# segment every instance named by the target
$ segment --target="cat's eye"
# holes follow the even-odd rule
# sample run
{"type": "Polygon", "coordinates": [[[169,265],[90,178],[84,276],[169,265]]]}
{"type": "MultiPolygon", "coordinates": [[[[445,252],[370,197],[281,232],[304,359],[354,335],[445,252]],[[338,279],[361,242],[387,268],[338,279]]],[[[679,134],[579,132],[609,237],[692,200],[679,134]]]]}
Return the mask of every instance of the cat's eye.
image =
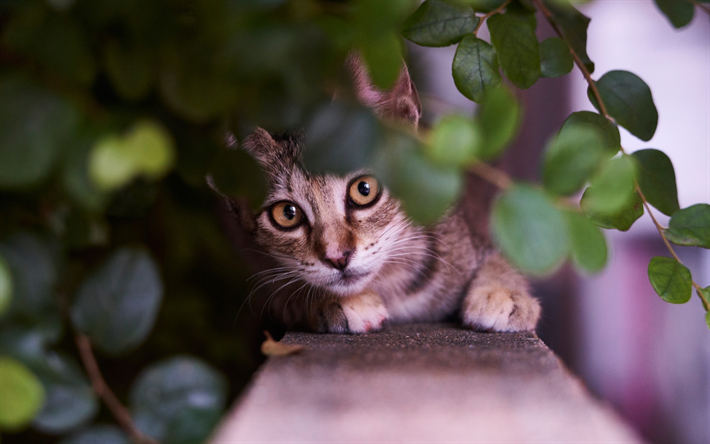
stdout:
{"type": "Polygon", "coordinates": [[[303,217],[302,213],[298,206],[297,206],[291,202],[283,201],[284,202],[279,202],[273,205],[270,210],[272,218],[276,224],[284,228],[294,228],[302,221],[303,217]]]}
{"type": "Polygon", "coordinates": [[[359,206],[364,206],[370,204],[376,200],[380,193],[380,187],[378,181],[372,176],[363,176],[354,180],[349,187],[349,197],[353,203],[359,206]]]}

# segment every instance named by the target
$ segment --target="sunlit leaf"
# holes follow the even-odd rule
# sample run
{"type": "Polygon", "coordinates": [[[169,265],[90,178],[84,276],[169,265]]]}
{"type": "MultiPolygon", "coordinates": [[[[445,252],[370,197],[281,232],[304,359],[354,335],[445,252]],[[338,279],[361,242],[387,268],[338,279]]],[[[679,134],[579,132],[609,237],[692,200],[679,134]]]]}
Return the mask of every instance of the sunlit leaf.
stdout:
{"type": "Polygon", "coordinates": [[[637,162],[637,180],[640,188],[647,201],[663,213],[669,216],[680,209],[678,199],[675,174],[673,166],[671,161],[666,154],[658,150],[652,149],[645,149],[637,151],[632,154],[633,159],[637,162]]]}
{"type": "Polygon", "coordinates": [[[522,118],[522,110],[514,94],[508,88],[501,86],[493,88],[487,92],[478,110],[477,119],[483,140],[477,152],[478,157],[483,160],[491,160],[500,155],[503,151],[514,139],[520,126],[522,118]]]}
{"type": "Polygon", "coordinates": [[[665,301],[671,303],[678,304],[687,303],[692,295],[692,279],[690,271],[683,265],[673,258],[661,257],[655,257],[651,259],[648,268],[648,273],[651,284],[658,295],[665,301]]]}
{"type": "Polygon", "coordinates": [[[672,242],[679,245],[699,246],[705,248],[710,248],[710,205],[706,204],[697,204],[678,211],[673,214],[669,222],[669,227],[665,231],[666,237],[672,242]]]}
{"type": "MultiPolygon", "coordinates": [[[[618,124],[625,128],[632,134],[642,140],[647,141],[651,139],[655,133],[658,122],[658,113],[649,87],[636,75],[627,71],[617,71],[607,72],[596,82],[596,86],[609,114],[615,119],[618,124]]],[[[599,110],[599,105],[590,87],[587,93],[592,104],[599,110]]]]}
{"type": "Polygon", "coordinates": [[[27,425],[34,417],[42,406],[44,399],[44,391],[38,378],[22,364],[12,358],[0,357],[0,427],[4,430],[17,430],[27,425]]]}
{"type": "Polygon", "coordinates": [[[608,119],[597,113],[587,111],[573,112],[564,122],[560,131],[561,132],[569,126],[581,124],[588,125],[594,127],[602,138],[604,142],[604,147],[610,157],[616,154],[620,148],[620,135],[618,127],[608,119]]]}
{"type": "Polygon", "coordinates": [[[668,19],[675,28],[682,28],[690,23],[694,15],[694,11],[695,7],[691,1],[681,0],[655,0],[656,5],[668,19]]]}
{"type": "Polygon", "coordinates": [[[472,8],[453,5],[440,0],[426,0],[404,23],[402,35],[409,40],[419,45],[436,47],[451,45],[461,40],[464,36],[473,32],[480,21],[472,8]]]}
{"type": "Polygon", "coordinates": [[[473,36],[466,36],[458,45],[453,62],[453,76],[456,87],[466,97],[475,102],[481,102],[487,91],[501,83],[502,79],[499,71],[498,60],[492,46],[486,42],[473,36]]]}
{"type": "Polygon", "coordinates": [[[444,167],[464,167],[474,162],[481,143],[481,132],[478,125],[474,123],[472,117],[458,114],[450,114],[442,118],[434,127],[430,133],[426,150],[427,156],[434,162],[444,167]]]}
{"type": "Polygon", "coordinates": [[[600,229],[585,216],[575,211],[566,211],[565,214],[570,235],[572,259],[577,267],[589,273],[595,273],[603,269],[607,261],[608,253],[606,241],[603,234],[600,229]]]}
{"type": "Polygon", "coordinates": [[[580,206],[587,217],[599,227],[610,229],[616,229],[620,231],[627,231],[633,224],[638,219],[643,215],[644,211],[643,202],[637,192],[634,192],[631,200],[619,210],[611,213],[601,212],[595,208],[593,203],[591,208],[588,201],[599,202],[601,199],[595,196],[596,190],[592,187],[588,187],[585,191],[580,202],[580,206]]]}
{"type": "Polygon", "coordinates": [[[611,159],[604,163],[598,173],[591,178],[590,183],[592,191],[586,197],[586,211],[603,214],[609,216],[618,214],[621,211],[629,207],[633,201],[635,192],[635,164],[629,155],[611,159]]]}
{"type": "Polygon", "coordinates": [[[122,248],[116,252],[100,267],[85,280],[80,287],[71,310],[71,319],[75,327],[87,334],[94,344],[106,352],[112,354],[119,354],[135,347],[142,343],[151,331],[159,310],[163,294],[163,285],[156,265],[149,255],[143,250],[131,248],[122,248]]]}
{"type": "Polygon", "coordinates": [[[489,18],[487,22],[491,37],[492,44],[495,49],[502,70],[514,85],[522,89],[526,89],[533,85],[541,75],[540,59],[537,39],[533,30],[526,24],[508,15],[497,14],[489,18]]]}
{"type": "Polygon", "coordinates": [[[517,185],[504,193],[494,204],[491,219],[492,234],[504,254],[521,270],[536,275],[549,274],[559,266],[569,250],[569,236],[564,214],[554,207],[552,200],[541,191],[526,185],[517,185]]]}
{"type": "Polygon", "coordinates": [[[561,38],[552,37],[541,42],[539,47],[541,66],[541,76],[551,78],[557,77],[570,73],[574,66],[574,62],[568,46],[561,38]]]}

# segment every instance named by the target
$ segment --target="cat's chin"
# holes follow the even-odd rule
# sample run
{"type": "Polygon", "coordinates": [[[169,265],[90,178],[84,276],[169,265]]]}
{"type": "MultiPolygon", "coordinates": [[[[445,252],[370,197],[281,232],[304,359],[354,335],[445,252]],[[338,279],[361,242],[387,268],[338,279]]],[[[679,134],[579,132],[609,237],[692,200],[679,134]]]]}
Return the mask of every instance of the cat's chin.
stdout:
{"type": "Polygon", "coordinates": [[[362,292],[371,280],[371,273],[360,273],[346,272],[339,275],[325,286],[331,292],[341,296],[348,296],[362,292]]]}

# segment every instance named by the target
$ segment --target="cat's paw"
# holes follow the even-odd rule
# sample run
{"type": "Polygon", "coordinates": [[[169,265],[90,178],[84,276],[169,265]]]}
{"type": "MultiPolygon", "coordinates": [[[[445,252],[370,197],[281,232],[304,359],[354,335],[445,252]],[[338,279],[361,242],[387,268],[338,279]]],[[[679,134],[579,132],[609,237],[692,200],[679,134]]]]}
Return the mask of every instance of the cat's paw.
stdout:
{"type": "Polygon", "coordinates": [[[388,317],[388,313],[380,297],[376,293],[370,292],[365,292],[361,294],[341,299],[332,303],[325,307],[321,313],[321,320],[319,332],[360,334],[380,330],[388,317]]]}
{"type": "Polygon", "coordinates": [[[463,322],[465,326],[478,330],[502,332],[533,331],[540,315],[540,306],[538,301],[524,291],[511,289],[503,286],[491,285],[486,285],[473,288],[465,300],[463,308],[463,322]]]}

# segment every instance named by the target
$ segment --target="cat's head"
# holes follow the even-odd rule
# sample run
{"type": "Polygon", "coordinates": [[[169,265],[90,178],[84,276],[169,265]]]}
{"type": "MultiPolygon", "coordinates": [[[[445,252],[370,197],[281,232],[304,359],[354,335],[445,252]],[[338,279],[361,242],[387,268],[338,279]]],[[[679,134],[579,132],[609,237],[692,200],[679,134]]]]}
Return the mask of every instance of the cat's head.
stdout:
{"type": "MultiPolygon", "coordinates": [[[[336,294],[347,295],[362,291],[388,262],[394,261],[408,221],[398,202],[368,170],[355,171],[345,176],[311,174],[303,168],[300,160],[303,147],[303,136],[298,133],[276,138],[263,129],[258,129],[247,137],[242,145],[264,168],[270,183],[270,190],[262,208],[255,216],[252,231],[258,244],[278,261],[283,268],[283,278],[303,281],[336,294]]],[[[375,109],[382,117],[402,120],[416,127],[420,116],[420,106],[416,92],[405,66],[392,91],[383,92],[374,88],[359,58],[352,56],[347,60],[352,73],[356,92],[361,101],[375,109]]]]}

